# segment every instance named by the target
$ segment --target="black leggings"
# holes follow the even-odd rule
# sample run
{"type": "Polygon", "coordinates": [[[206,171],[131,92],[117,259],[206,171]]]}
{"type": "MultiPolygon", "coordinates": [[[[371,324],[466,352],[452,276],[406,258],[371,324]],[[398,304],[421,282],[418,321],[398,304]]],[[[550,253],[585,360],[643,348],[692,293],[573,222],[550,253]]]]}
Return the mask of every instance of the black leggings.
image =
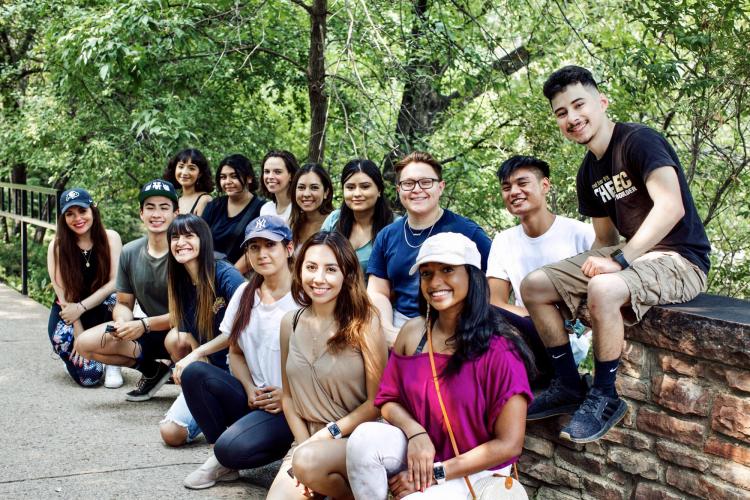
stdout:
{"type": "Polygon", "coordinates": [[[214,452],[217,459],[223,466],[233,469],[246,469],[259,467],[282,458],[289,449],[293,440],[293,436],[282,413],[272,414],[262,410],[251,410],[248,406],[248,397],[241,383],[230,374],[223,370],[203,362],[193,362],[185,369],[181,377],[183,393],[190,411],[209,443],[215,443],[214,452]]]}

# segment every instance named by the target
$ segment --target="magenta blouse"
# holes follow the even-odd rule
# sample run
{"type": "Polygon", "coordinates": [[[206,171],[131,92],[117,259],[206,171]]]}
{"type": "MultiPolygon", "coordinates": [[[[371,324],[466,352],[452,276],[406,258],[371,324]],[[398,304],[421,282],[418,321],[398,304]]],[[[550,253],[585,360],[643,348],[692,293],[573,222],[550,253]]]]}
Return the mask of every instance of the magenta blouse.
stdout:
{"type": "MultiPolygon", "coordinates": [[[[505,404],[514,395],[522,393],[530,403],[533,397],[530,389],[524,364],[509,340],[499,336],[493,336],[488,351],[478,358],[464,363],[458,373],[448,378],[440,377],[440,389],[452,426],[459,450],[462,454],[494,438],[493,427],[505,404]]],[[[385,369],[374,404],[379,407],[388,402],[399,402],[419,424],[425,428],[436,449],[436,461],[443,461],[455,457],[443,419],[432,377],[428,352],[417,355],[400,355],[393,352],[385,369]]],[[[435,363],[438,374],[442,373],[451,355],[435,353],[435,363]]],[[[509,461],[492,468],[494,470],[502,468],[516,461],[515,457],[509,461]]]]}

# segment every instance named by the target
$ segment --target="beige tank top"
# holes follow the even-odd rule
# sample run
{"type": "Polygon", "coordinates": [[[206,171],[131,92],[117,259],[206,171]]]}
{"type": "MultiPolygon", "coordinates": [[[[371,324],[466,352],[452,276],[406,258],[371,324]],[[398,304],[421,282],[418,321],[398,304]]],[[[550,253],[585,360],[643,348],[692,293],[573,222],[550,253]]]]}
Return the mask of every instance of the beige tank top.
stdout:
{"type": "Polygon", "coordinates": [[[324,427],[329,422],[335,421],[349,414],[367,399],[365,368],[362,352],[348,347],[334,354],[327,349],[314,360],[311,337],[296,326],[299,315],[295,315],[294,326],[292,331],[286,365],[286,372],[290,392],[297,412],[305,421],[311,435],[324,427]]]}

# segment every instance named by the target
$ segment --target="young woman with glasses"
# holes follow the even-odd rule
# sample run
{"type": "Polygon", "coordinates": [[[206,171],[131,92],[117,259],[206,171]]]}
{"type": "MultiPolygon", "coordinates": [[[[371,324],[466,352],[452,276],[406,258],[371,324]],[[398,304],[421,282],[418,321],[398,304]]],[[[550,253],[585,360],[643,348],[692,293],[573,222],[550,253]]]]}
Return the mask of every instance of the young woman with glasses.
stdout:
{"type": "Polygon", "coordinates": [[[417,277],[408,275],[409,267],[413,264],[421,246],[430,236],[444,232],[453,232],[463,234],[476,243],[482,258],[482,269],[486,269],[487,258],[492,242],[482,228],[471,220],[440,207],[440,198],[445,188],[445,183],[442,179],[442,165],[429,154],[424,152],[413,152],[399,161],[394,167],[397,178],[397,189],[400,201],[406,210],[406,216],[383,229],[376,238],[368,265],[368,294],[378,310],[389,345],[395,340],[398,330],[408,319],[419,315],[417,302],[419,284],[417,277]]]}

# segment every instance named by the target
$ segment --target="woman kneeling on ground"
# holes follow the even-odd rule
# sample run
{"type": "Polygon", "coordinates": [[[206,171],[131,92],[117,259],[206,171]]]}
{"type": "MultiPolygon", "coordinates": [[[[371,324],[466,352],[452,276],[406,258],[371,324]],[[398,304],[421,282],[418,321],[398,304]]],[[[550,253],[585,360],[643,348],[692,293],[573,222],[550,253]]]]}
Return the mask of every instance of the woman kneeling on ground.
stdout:
{"type": "Polygon", "coordinates": [[[385,500],[390,489],[395,498],[424,499],[449,499],[466,498],[469,491],[462,477],[467,476],[471,482],[496,472],[506,475],[522,451],[527,407],[532,397],[526,373],[534,370],[529,351],[516,332],[489,303],[489,290],[481,265],[481,257],[475,243],[464,235],[447,232],[430,237],[423,244],[409,274],[419,271],[420,283],[419,309],[421,316],[408,321],[399,333],[375,400],[388,423],[369,422],[358,427],[349,440],[347,448],[347,471],[355,498],[385,500]],[[455,456],[446,428],[433,377],[430,356],[422,350],[432,350],[441,393],[460,453],[455,456]]]}
{"type": "Polygon", "coordinates": [[[199,489],[211,487],[217,482],[238,479],[237,470],[260,467],[283,457],[294,439],[283,414],[281,405],[282,385],[279,334],[280,323],[285,313],[299,309],[291,294],[291,278],[292,232],[283,220],[276,216],[260,216],[248,225],[243,244],[246,257],[255,271],[251,281],[240,286],[230,302],[219,330],[230,339],[229,361],[231,374],[205,363],[192,363],[182,373],[182,387],[188,407],[214,451],[205,463],[184,480],[186,488],[199,489]]]}
{"type": "MultiPolygon", "coordinates": [[[[115,299],[114,295],[117,264],[122,246],[119,233],[105,229],[98,210],[89,193],[81,188],[72,188],[61,195],[56,237],[49,243],[47,259],[48,271],[56,297],[50,312],[48,332],[53,348],[63,361],[70,375],[76,383],[85,387],[98,385],[104,374],[104,367],[100,362],[81,358],[73,348],[74,338],[86,329],[111,320],[115,299]]],[[[105,384],[109,388],[118,388],[124,383],[118,366],[107,366],[105,384]]]]}
{"type": "Polygon", "coordinates": [[[379,414],[373,402],[387,357],[387,349],[376,312],[368,300],[364,286],[362,272],[353,249],[347,239],[338,232],[318,232],[304,243],[294,266],[292,293],[303,309],[286,315],[281,324],[281,352],[283,391],[283,410],[296,443],[285,458],[267,497],[272,500],[287,500],[328,497],[338,500],[352,498],[346,475],[346,437],[360,424],[377,418],[379,414]]]}
{"type": "MultiPolygon", "coordinates": [[[[207,361],[223,370],[227,370],[227,347],[230,339],[218,330],[228,303],[236,291],[246,280],[229,262],[214,259],[211,231],[205,221],[196,215],[178,215],[170,225],[167,232],[170,249],[168,260],[168,290],[170,321],[172,328],[165,338],[165,346],[175,362],[173,376],[175,383],[180,384],[182,372],[187,366],[196,361],[207,361]]],[[[182,392],[175,401],[160,424],[160,433],[165,443],[171,446],[179,446],[191,441],[202,432],[189,410],[182,392]]]]}

